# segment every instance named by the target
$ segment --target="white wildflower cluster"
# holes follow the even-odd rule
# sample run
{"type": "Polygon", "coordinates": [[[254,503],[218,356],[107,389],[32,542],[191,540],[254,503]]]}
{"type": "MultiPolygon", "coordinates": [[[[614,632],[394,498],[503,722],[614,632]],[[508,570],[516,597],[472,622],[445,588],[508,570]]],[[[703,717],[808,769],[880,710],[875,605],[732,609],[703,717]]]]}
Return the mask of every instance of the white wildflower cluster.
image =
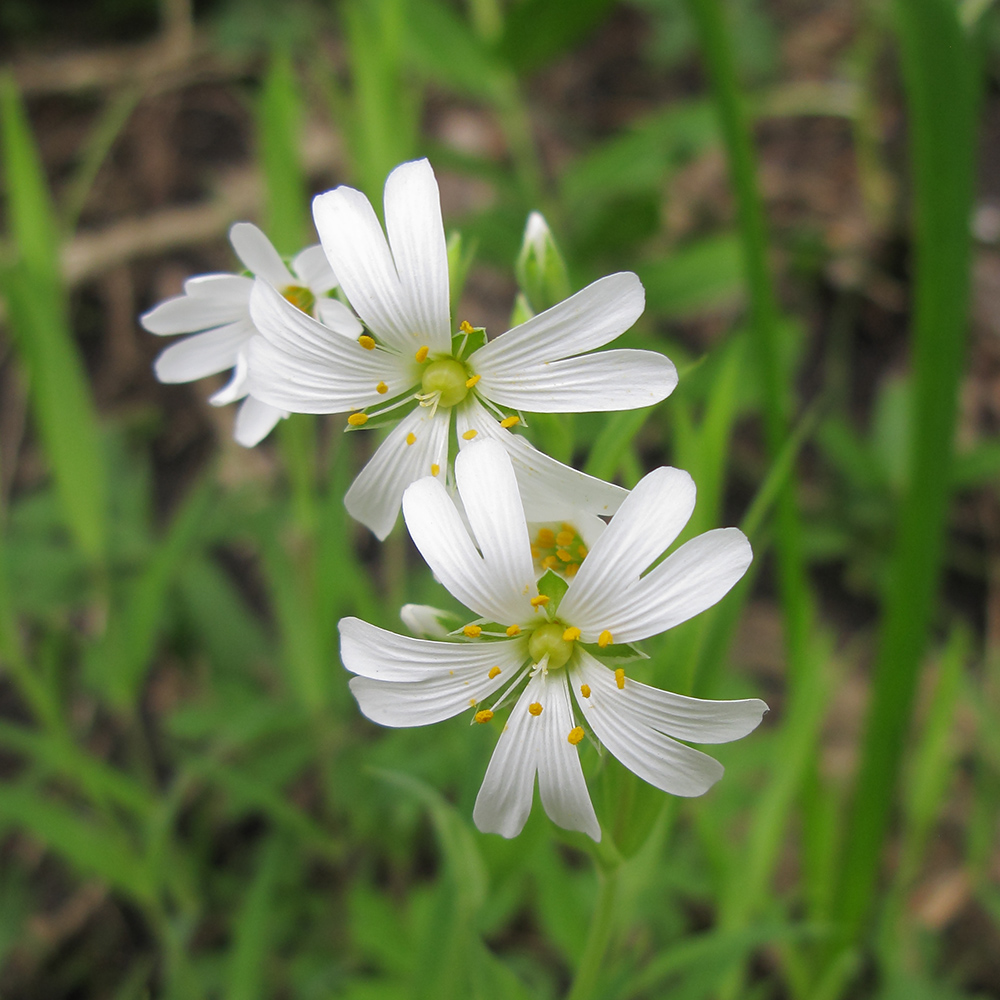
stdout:
{"type": "MultiPolygon", "coordinates": [[[[680,741],[708,744],[736,740],[756,728],[767,706],[761,700],[709,701],[664,692],[627,676],[626,665],[644,656],[632,643],[663,632],[713,605],[741,578],[753,558],[747,538],[735,527],[705,532],[660,560],[693,513],[695,486],[686,472],[664,466],[646,475],[631,493],[553,460],[519,434],[527,413],[610,411],[650,406],[669,396],[678,381],[674,364],[656,351],[601,349],[630,328],[645,308],[642,284],[631,272],[608,275],[488,341],[484,329],[450,316],[448,256],[436,180],[426,159],[398,166],[385,183],[384,230],[366,196],[344,185],[316,198],[312,210],[321,245],[308,248],[286,265],[260,230],[244,222],[233,227],[229,239],[251,276],[216,274],[189,279],[182,295],[162,303],[141,318],[147,331],[190,335],[161,353],[155,371],[162,382],[183,382],[232,369],[232,380],[210,400],[219,405],[243,398],[235,428],[238,442],[254,446],[288,413],[347,413],[348,428],[393,425],[344,498],[348,511],[384,540],[401,510],[412,539],[439,581],[472,613],[465,624],[434,608],[406,605],[402,621],[421,637],[400,636],[351,617],[340,622],[341,654],[362,712],[376,723],[396,727],[427,725],[467,712],[474,723],[499,725],[502,707],[512,702],[476,803],[473,817],[479,829],[515,837],[530,813],[536,775],[543,808],[556,824],[600,839],[602,833],[585,784],[577,747],[587,737],[649,783],[676,795],[700,795],[723,775],[720,763],[680,741]]],[[[557,252],[542,218],[532,213],[520,264],[526,314],[539,298],[539,274],[557,252]]]]}

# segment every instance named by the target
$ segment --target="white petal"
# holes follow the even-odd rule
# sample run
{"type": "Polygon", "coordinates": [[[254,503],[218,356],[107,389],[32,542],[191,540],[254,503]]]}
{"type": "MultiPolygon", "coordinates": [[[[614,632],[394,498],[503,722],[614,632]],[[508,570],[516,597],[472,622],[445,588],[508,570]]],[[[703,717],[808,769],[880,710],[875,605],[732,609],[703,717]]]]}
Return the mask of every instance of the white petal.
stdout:
{"type": "Polygon", "coordinates": [[[591,697],[597,697],[602,704],[610,705],[614,712],[623,712],[639,723],[662,734],[682,740],[705,744],[719,744],[739,739],[756,729],[768,707],[761,699],[721,700],[707,700],[683,696],[626,678],[624,689],[618,690],[613,671],[583,650],[574,674],[574,683],[585,682],[591,689],[591,697]]]}
{"type": "Polygon", "coordinates": [[[614,350],[564,360],[539,363],[500,375],[484,374],[476,388],[487,398],[501,405],[530,412],[582,412],[624,410],[650,406],[666,398],[677,385],[677,370],[669,358],[655,352],[638,350],[614,350]]]}
{"type": "Polygon", "coordinates": [[[400,618],[413,635],[426,639],[439,640],[445,639],[462,622],[457,616],[451,612],[428,605],[406,604],[400,608],[400,618]]]}
{"type": "Polygon", "coordinates": [[[455,461],[455,474],[460,497],[485,565],[485,571],[498,592],[523,596],[523,613],[531,613],[527,600],[537,594],[528,534],[515,476],[510,460],[501,445],[495,441],[485,440],[462,451],[455,461]]]}
{"type": "Polygon", "coordinates": [[[695,505],[696,487],[689,474],[682,470],[669,467],[660,467],[647,474],[628,495],[599,539],[590,549],[561,604],[561,612],[585,632],[587,641],[593,641],[602,630],[612,628],[608,621],[619,618],[622,599],[638,582],[640,576],[674,541],[690,518],[695,505]]]}
{"type": "Polygon", "coordinates": [[[316,302],[317,319],[325,326],[355,341],[364,332],[364,328],[348,307],[337,299],[326,297],[320,297],[316,302]]]}
{"type": "MultiPolygon", "coordinates": [[[[681,796],[698,796],[708,790],[725,773],[722,765],[707,755],[677,742],[655,730],[630,711],[630,705],[620,697],[625,691],[619,691],[612,673],[583,650],[577,648],[578,663],[587,665],[574,671],[574,684],[577,677],[586,677],[592,692],[589,698],[578,697],[577,702],[598,739],[621,763],[644,780],[666,792],[681,796]]],[[[631,682],[626,678],[627,691],[631,682]]]]}
{"type": "Polygon", "coordinates": [[[531,808],[539,750],[544,738],[544,724],[541,716],[535,717],[528,712],[528,704],[541,699],[542,679],[540,675],[530,681],[512,710],[493,754],[476,801],[473,813],[474,822],[480,831],[497,833],[507,838],[517,836],[524,826],[531,808]]]}
{"type": "Polygon", "coordinates": [[[292,283],[292,276],[268,238],[258,227],[250,223],[243,222],[233,225],[230,230],[229,239],[235,251],[247,269],[256,276],[264,279],[279,289],[283,289],[292,283]]]}
{"type": "Polygon", "coordinates": [[[451,337],[448,258],[437,183],[429,161],[424,159],[400,165],[391,172],[385,184],[384,202],[386,226],[393,258],[407,304],[408,313],[416,325],[413,331],[427,334],[426,342],[433,352],[450,353],[451,337]]]}
{"type": "Polygon", "coordinates": [[[407,527],[415,544],[436,576],[455,598],[486,620],[505,624],[525,622],[533,614],[528,600],[535,592],[524,593],[498,586],[482,557],[474,545],[459,511],[441,481],[427,477],[412,484],[404,493],[402,506],[407,527]]]}
{"type": "Polygon", "coordinates": [[[470,396],[456,411],[456,423],[460,448],[465,448],[470,443],[463,436],[470,431],[476,431],[471,442],[489,439],[499,441],[511,458],[527,520],[531,522],[569,521],[580,527],[586,515],[613,515],[629,492],[620,487],[588,475],[555,460],[536,449],[523,437],[503,428],[478,400],[470,396]]]}
{"type": "Polygon", "coordinates": [[[171,335],[201,331],[249,318],[249,300],[252,283],[247,280],[245,294],[241,301],[234,303],[230,296],[195,296],[187,293],[163,301],[140,317],[140,322],[146,331],[159,335],[171,335]]]}
{"type": "Polygon", "coordinates": [[[336,287],[338,282],[321,245],[317,244],[307,248],[299,253],[292,262],[291,269],[295,277],[316,296],[324,295],[336,287]]]}
{"type": "Polygon", "coordinates": [[[288,416],[286,412],[271,406],[249,395],[245,399],[238,410],[234,430],[234,439],[245,448],[254,447],[269,434],[278,421],[288,416]]]}
{"type": "MultiPolygon", "coordinates": [[[[741,579],[752,560],[752,550],[746,537],[738,528],[722,528],[703,533],[687,542],[621,596],[604,627],[610,630],[616,642],[629,642],[655,635],[691,618],[715,604],[741,579]]],[[[584,560],[580,574],[588,563],[584,560]]],[[[596,635],[599,630],[595,626],[592,630],[596,635]]]]}
{"type": "Polygon", "coordinates": [[[238,355],[236,364],[232,371],[230,380],[224,387],[209,398],[209,403],[214,406],[223,406],[237,401],[247,395],[248,370],[247,353],[246,349],[241,349],[238,355]]]}
{"type": "Polygon", "coordinates": [[[629,271],[601,278],[569,298],[489,342],[470,356],[469,363],[473,370],[487,378],[516,377],[519,372],[534,365],[557,360],[598,348],[618,337],[634,323],[644,309],[644,290],[637,276],[629,271]]]}
{"type": "Polygon", "coordinates": [[[201,299],[210,299],[220,302],[228,302],[235,306],[243,306],[248,312],[249,300],[253,285],[253,279],[247,276],[224,273],[209,274],[193,276],[184,282],[184,291],[187,295],[201,299]]]}
{"type": "Polygon", "coordinates": [[[377,723],[397,727],[413,726],[434,723],[471,709],[499,687],[511,681],[527,658],[527,639],[473,642],[438,642],[398,635],[353,618],[340,621],[341,655],[346,668],[359,675],[350,684],[364,714],[377,723]],[[499,673],[489,676],[498,667],[499,673]]]}
{"type": "Polygon", "coordinates": [[[399,422],[382,443],[351,485],[345,497],[345,505],[351,516],[363,523],[382,541],[389,534],[396,521],[404,491],[413,481],[432,474],[432,465],[437,465],[443,474],[447,467],[449,416],[447,411],[439,410],[432,418],[428,409],[418,406],[399,422]],[[411,434],[415,437],[412,445],[407,443],[411,434]]]}
{"type": "Polygon", "coordinates": [[[411,369],[414,363],[379,350],[367,351],[357,342],[336,334],[289,303],[268,282],[258,279],[251,297],[252,320],[264,338],[255,338],[250,346],[250,388],[254,395],[270,404],[292,412],[330,413],[358,409],[382,402],[410,389],[414,381],[411,369]],[[380,381],[387,384],[388,392],[380,395],[375,388],[380,381]]]}
{"type": "Polygon", "coordinates": [[[601,840],[601,830],[591,801],[582,770],[577,747],[569,742],[568,737],[575,725],[565,671],[554,671],[543,684],[543,696],[537,699],[543,704],[543,711],[535,721],[544,723],[537,762],[539,791],[543,807],[551,820],[561,827],[586,833],[596,841],[601,840]]]}
{"type": "Polygon", "coordinates": [[[253,333],[253,326],[247,321],[241,321],[188,337],[172,345],[159,354],[154,364],[154,371],[159,381],[166,383],[179,383],[193,381],[235,366],[240,351],[253,333]]]}

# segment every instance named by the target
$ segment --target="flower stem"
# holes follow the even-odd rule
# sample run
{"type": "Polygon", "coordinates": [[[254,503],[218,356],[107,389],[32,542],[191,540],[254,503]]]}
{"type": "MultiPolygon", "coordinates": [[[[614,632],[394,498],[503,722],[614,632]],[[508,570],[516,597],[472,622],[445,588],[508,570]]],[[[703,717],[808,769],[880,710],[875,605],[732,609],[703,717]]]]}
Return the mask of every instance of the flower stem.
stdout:
{"type": "Polygon", "coordinates": [[[582,957],[566,1000],[588,1000],[595,995],[598,977],[612,933],[614,911],[617,899],[620,867],[616,865],[608,867],[596,863],[599,885],[598,896],[593,912],[582,957]]]}

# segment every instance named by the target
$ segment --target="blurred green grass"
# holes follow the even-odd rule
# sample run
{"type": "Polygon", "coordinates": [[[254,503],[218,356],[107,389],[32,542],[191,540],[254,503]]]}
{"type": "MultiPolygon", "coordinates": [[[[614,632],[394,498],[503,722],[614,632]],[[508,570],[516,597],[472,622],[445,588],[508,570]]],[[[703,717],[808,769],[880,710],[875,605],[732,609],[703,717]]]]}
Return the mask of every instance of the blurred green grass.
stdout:
{"type": "Polygon", "coordinates": [[[450,173],[491,186],[491,205],[446,221],[478,263],[511,273],[527,211],[543,209],[563,248],[575,288],[608,270],[636,269],[647,288],[647,313],[626,340],[667,351],[682,372],[678,392],[650,412],[531,421],[537,444],[595,474],[632,485],[649,465],[667,461],[692,472],[700,501],[688,534],[740,520],[755,544],[754,572],[717,609],[648,644],[647,680],[704,697],[766,696],[773,710],[763,731],[718,753],[728,774],[704,799],[672,801],[587,745],[582,756],[603,824],[615,834],[591,862],[587,842],[553,827],[538,808],[514,842],[478,834],[469,817],[496,736],[458,720],[421,731],[380,731],[359,717],[337,657],[336,620],[349,613],[395,628],[399,602],[450,601],[408,551],[400,529],[377,550],[348,519],[341,501],[366,446],[305,416],[284,422],[271,445],[279,475],[237,485],[209,460],[165,518],[156,508],[153,434],[135,416],[98,414],[59,265],[60,242],[72,234],[100,166],[140,96],[124,91],[97,121],[64,199],[54,198],[13,76],[0,83],[6,229],[0,276],[8,339],[29,392],[33,454],[47,470],[0,507],[0,652],[4,673],[0,948],[12,996],[232,998],[556,997],[799,998],[996,995],[1000,984],[962,966],[913,906],[914,891],[942,874],[933,834],[959,810],[961,834],[947,861],[990,930],[967,948],[965,963],[981,971],[1000,936],[1000,893],[992,876],[1000,795],[997,658],[982,632],[981,609],[939,599],[942,572],[960,558],[949,541],[949,505],[957,491],[994,500],[999,453],[989,438],[955,447],[956,396],[966,357],[969,239],[982,43],[997,15],[934,0],[861,10],[849,59],[868,69],[844,123],[855,131],[859,186],[877,190],[885,160],[915,181],[894,237],[912,241],[907,375],[879,372],[874,416],[866,421],[837,380],[852,365],[844,341],[832,340],[819,391],[802,392],[810,330],[787,287],[794,240],[767,231],[754,138],[767,88],[779,89],[773,23],[762,3],[644,0],[651,72],[702,71],[705,85],[583,141],[554,170],[537,138],[538,74],[596,43],[616,17],[640,15],[602,0],[576,4],[380,0],[300,7],[286,21],[267,5],[232,3],[221,12],[220,45],[258,45],[263,69],[250,101],[263,186],[261,217],[279,250],[292,254],[311,237],[301,140],[311,116],[325,115],[343,141],[347,176],[379,205],[384,175],[403,158],[426,154],[450,173]],[[678,178],[712,159],[728,163],[735,210],[676,235],[667,218],[678,178]],[[69,899],[95,884],[111,894],[68,961],[32,930],[58,886],[69,899]],[[904,71],[890,82],[909,110],[911,146],[872,157],[870,104],[884,99],[870,51],[894,52],[904,71]],[[427,129],[429,107],[447,99],[496,124],[504,154],[458,152],[427,129]],[[735,636],[748,634],[752,600],[771,608],[787,636],[776,676],[733,669],[735,636]],[[829,731],[874,657],[871,709],[849,773],[830,773],[829,731]],[[834,567],[871,612],[862,630],[846,632],[818,583],[834,567]],[[311,41],[327,29],[345,50],[337,66],[311,41]],[[928,710],[915,711],[921,676],[928,682],[928,710]],[[713,338],[689,335],[707,316],[713,338]],[[28,862],[36,844],[51,868],[28,862]]]}

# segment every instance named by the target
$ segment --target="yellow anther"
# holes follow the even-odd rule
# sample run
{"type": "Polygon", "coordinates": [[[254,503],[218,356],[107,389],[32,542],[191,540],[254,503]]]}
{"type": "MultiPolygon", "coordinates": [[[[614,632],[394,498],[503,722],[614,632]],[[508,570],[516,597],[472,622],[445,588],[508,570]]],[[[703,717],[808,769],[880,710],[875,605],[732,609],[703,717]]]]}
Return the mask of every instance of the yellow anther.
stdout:
{"type": "Polygon", "coordinates": [[[416,436],[413,432],[409,432],[405,440],[408,446],[412,446],[416,441],[416,436]]]}
{"type": "Polygon", "coordinates": [[[623,690],[625,686],[625,669],[620,667],[615,670],[615,676],[616,684],[619,690],[623,690]]]}
{"type": "Polygon", "coordinates": [[[474,698],[470,698],[469,701],[469,706],[474,708],[477,703],[476,699],[474,698]]]}
{"type": "Polygon", "coordinates": [[[586,698],[590,698],[591,694],[591,687],[585,683],[581,685],[580,690],[582,697],[586,698]]]}
{"type": "Polygon", "coordinates": [[[543,548],[551,548],[555,543],[555,536],[551,529],[543,528],[539,530],[537,538],[537,544],[543,548]]]}
{"type": "Polygon", "coordinates": [[[357,412],[350,414],[347,421],[350,426],[362,426],[367,422],[369,418],[367,414],[362,412],[357,412]]]}
{"type": "Polygon", "coordinates": [[[562,548],[559,548],[556,553],[557,557],[563,562],[568,563],[572,561],[573,557],[571,553],[562,548]]]}
{"type": "Polygon", "coordinates": [[[494,712],[488,709],[485,709],[477,712],[474,718],[474,721],[479,724],[483,724],[488,722],[493,718],[494,712]]]}
{"type": "Polygon", "coordinates": [[[427,345],[423,345],[415,352],[415,360],[419,363],[423,363],[427,359],[429,352],[429,348],[427,345]]]}
{"type": "Polygon", "coordinates": [[[469,429],[461,435],[464,440],[470,441],[477,436],[477,429],[469,429]]]}
{"type": "Polygon", "coordinates": [[[479,625],[464,625],[463,632],[466,637],[472,638],[476,638],[480,636],[482,632],[482,628],[479,625]]]}
{"type": "Polygon", "coordinates": [[[532,544],[530,548],[531,554],[533,559],[539,559],[540,553],[538,547],[532,544]]]}
{"type": "Polygon", "coordinates": [[[581,559],[585,558],[588,554],[588,550],[585,545],[582,544],[578,546],[577,551],[581,559]]]}
{"type": "Polygon", "coordinates": [[[488,673],[489,679],[493,679],[501,674],[501,668],[498,666],[493,666],[488,673]]]}
{"type": "Polygon", "coordinates": [[[358,342],[365,350],[374,350],[376,346],[375,339],[365,333],[359,337],[358,342]]]}
{"type": "Polygon", "coordinates": [[[556,536],[556,540],[557,544],[563,547],[571,545],[575,537],[575,533],[571,530],[563,529],[556,536]]]}
{"type": "Polygon", "coordinates": [[[531,715],[536,717],[540,715],[543,709],[541,703],[535,702],[528,705],[528,710],[531,715]]]}
{"type": "Polygon", "coordinates": [[[472,326],[466,319],[461,322],[459,329],[461,333],[470,334],[474,332],[474,328],[472,326]]]}
{"type": "Polygon", "coordinates": [[[466,380],[465,384],[467,388],[472,388],[479,382],[481,378],[481,374],[475,374],[466,380]]]}
{"type": "Polygon", "coordinates": [[[554,569],[560,564],[556,556],[550,555],[544,558],[541,562],[542,568],[547,570],[550,569],[554,569]]]}
{"type": "Polygon", "coordinates": [[[440,466],[436,463],[432,463],[431,468],[431,475],[435,477],[439,474],[440,470],[440,466]]]}
{"type": "Polygon", "coordinates": [[[566,566],[564,571],[566,576],[571,578],[575,576],[579,569],[579,564],[575,563],[571,563],[566,566]]]}
{"type": "Polygon", "coordinates": [[[580,638],[581,630],[577,627],[567,627],[563,633],[562,638],[566,641],[574,641],[580,638]]]}
{"type": "Polygon", "coordinates": [[[521,630],[520,626],[517,624],[513,624],[506,629],[506,635],[509,637],[513,637],[519,635],[521,630]]]}
{"type": "Polygon", "coordinates": [[[376,391],[380,394],[385,394],[388,390],[388,385],[384,381],[380,381],[376,386],[376,391]]]}
{"type": "Polygon", "coordinates": [[[546,595],[538,595],[530,599],[530,604],[537,610],[541,606],[548,605],[550,598],[546,595]]]}
{"type": "Polygon", "coordinates": [[[575,746],[579,744],[583,739],[585,735],[584,728],[577,726],[570,731],[567,738],[569,743],[575,746]]]}
{"type": "Polygon", "coordinates": [[[598,637],[598,646],[601,648],[605,648],[613,642],[613,640],[611,632],[607,630],[603,630],[598,637]]]}
{"type": "Polygon", "coordinates": [[[520,422],[520,417],[517,415],[512,415],[505,418],[500,421],[500,426],[506,429],[514,426],[520,422]]]}

